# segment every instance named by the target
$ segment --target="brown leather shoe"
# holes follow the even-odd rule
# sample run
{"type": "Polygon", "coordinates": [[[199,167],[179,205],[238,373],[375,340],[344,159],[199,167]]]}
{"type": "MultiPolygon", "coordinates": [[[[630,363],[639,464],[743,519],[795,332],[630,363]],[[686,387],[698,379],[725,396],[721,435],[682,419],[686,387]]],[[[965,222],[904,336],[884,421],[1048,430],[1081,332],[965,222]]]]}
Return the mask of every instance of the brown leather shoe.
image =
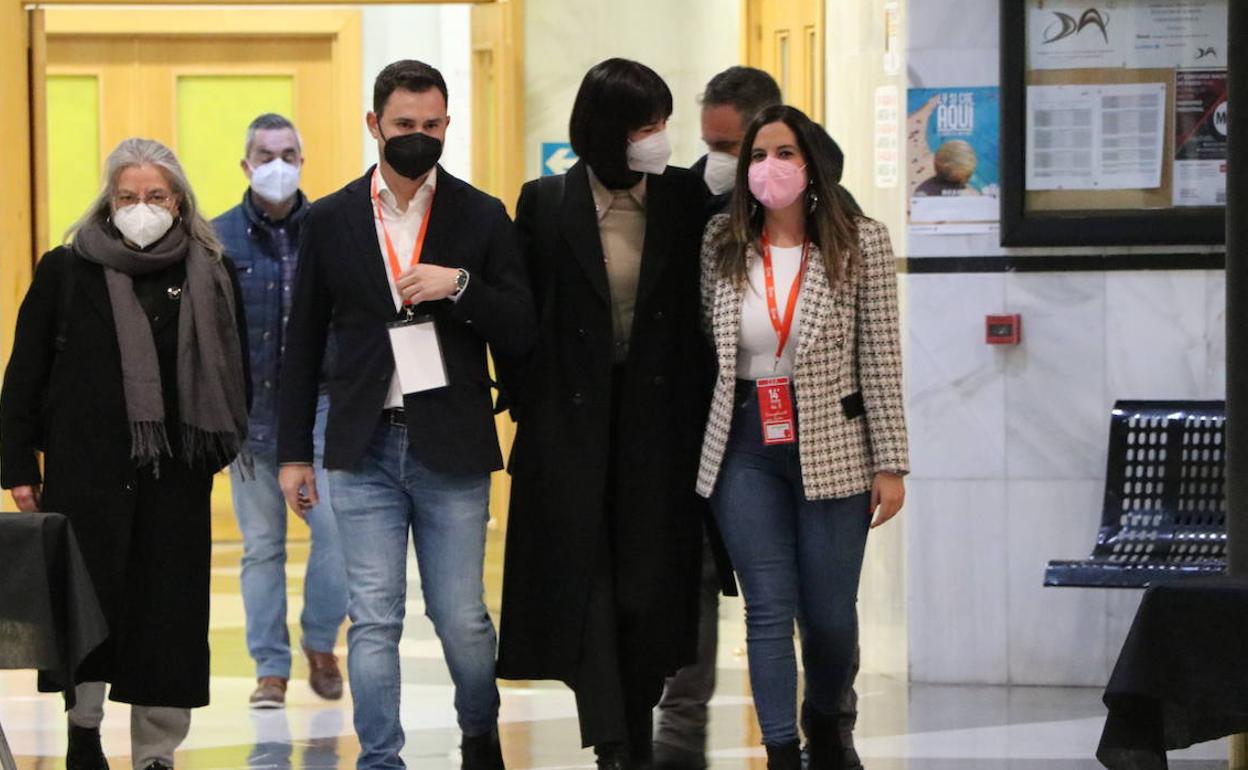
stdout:
{"type": "Polygon", "coordinates": [[[337,657],[331,652],[319,652],[308,649],[305,645],[303,649],[307,658],[310,672],[309,681],[312,690],[321,697],[327,700],[337,700],[341,698],[343,690],[343,680],[337,664],[337,657]]]}
{"type": "Polygon", "coordinates": [[[285,697],[287,686],[287,679],[275,676],[264,676],[257,679],[258,685],[249,698],[250,707],[254,709],[270,709],[283,708],[285,704],[285,697]]]}

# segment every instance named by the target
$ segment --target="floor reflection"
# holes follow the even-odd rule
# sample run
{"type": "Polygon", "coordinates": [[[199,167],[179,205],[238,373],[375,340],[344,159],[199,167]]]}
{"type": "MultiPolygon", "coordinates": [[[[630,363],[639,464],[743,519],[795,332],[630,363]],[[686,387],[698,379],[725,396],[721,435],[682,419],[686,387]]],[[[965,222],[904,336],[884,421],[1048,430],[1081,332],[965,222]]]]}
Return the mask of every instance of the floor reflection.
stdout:
{"type": "MultiPolygon", "coordinates": [[[[868,770],[1093,770],[1100,767],[1093,757],[1105,715],[1098,689],[919,685],[876,674],[864,674],[859,681],[861,715],[857,735],[858,748],[868,770]]],[[[242,602],[238,592],[239,546],[219,545],[214,549],[212,624],[212,704],[194,712],[191,734],[177,757],[177,770],[353,770],[359,747],[352,730],[350,693],[338,702],[325,702],[309,690],[304,662],[296,660],[284,710],[252,711],[246,704],[255,679],[244,647],[242,602]]],[[[401,644],[403,687],[401,717],[408,735],[403,757],[410,769],[453,770],[459,767],[458,736],[452,705],[453,692],[437,640],[424,615],[414,565],[409,566],[408,623],[401,644]]],[[[557,770],[593,767],[593,754],[580,748],[573,698],[563,685],[548,683],[503,683],[500,734],[507,766],[513,770],[557,770]]],[[[719,689],[711,707],[708,754],[712,768],[728,770],[765,769],[746,676],[739,605],[726,604],[722,611],[719,689]]],[[[64,770],[65,718],[59,696],[37,694],[33,672],[0,672],[0,720],[20,770],[64,770]]],[[[129,712],[123,704],[108,703],[102,737],[113,770],[129,768],[129,712]]],[[[1228,767],[1226,742],[1216,742],[1171,755],[1170,767],[1180,770],[1211,770],[1228,767]]],[[[306,545],[295,544],[290,553],[291,573],[298,574],[307,554],[306,545]]],[[[301,582],[290,580],[290,618],[299,617],[301,582]]],[[[345,657],[345,633],[336,652],[345,657]]],[[[496,610],[496,585],[489,603],[496,610]]]]}

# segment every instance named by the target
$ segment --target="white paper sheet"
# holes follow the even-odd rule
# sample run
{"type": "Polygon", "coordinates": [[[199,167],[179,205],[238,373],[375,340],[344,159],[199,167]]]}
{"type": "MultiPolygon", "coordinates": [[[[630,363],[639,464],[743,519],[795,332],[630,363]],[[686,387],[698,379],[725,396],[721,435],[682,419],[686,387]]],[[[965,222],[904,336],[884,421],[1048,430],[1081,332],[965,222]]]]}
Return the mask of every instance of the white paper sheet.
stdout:
{"type": "Polygon", "coordinates": [[[400,387],[404,395],[445,387],[448,381],[444,363],[433,320],[419,322],[388,327],[400,387]]]}
{"type": "Polygon", "coordinates": [[[1174,165],[1174,183],[1173,202],[1176,207],[1191,206],[1226,206],[1226,185],[1228,160],[1196,160],[1194,161],[1176,161],[1174,165]]]}
{"type": "Polygon", "coordinates": [[[1029,86],[1027,92],[1026,184],[1027,190],[1082,190],[1151,189],[1160,187],[1165,133],[1166,83],[1145,84],[1029,86]]]}

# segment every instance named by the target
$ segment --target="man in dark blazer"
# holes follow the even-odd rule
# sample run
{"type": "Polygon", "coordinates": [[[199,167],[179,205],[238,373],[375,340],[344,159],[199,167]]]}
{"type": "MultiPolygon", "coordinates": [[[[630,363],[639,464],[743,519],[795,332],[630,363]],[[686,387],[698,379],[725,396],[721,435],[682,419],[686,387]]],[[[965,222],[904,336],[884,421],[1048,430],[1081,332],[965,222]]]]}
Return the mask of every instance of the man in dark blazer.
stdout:
{"type": "Polygon", "coordinates": [[[403,768],[398,645],[405,614],[407,533],[414,541],[426,610],[440,639],[454,686],[465,768],[503,768],[496,727],[499,699],[495,678],[496,633],[484,605],[482,576],[491,472],[502,467],[487,362],[487,346],[500,355],[524,355],[534,341],[536,322],[511,223],[501,203],[436,166],[449,122],[446,85],[439,71],[423,63],[407,60],[387,65],[374,82],[374,110],[366,116],[382,160],[363,177],[315,203],[307,217],[281,379],[278,455],[281,487],[289,505],[298,513],[316,503],[319,494],[312,466],[317,389],[327,336],[332,331],[337,351],[328,378],[329,406],[324,455],[333,507],[339,523],[349,586],[348,666],[361,770],[403,768]]]}

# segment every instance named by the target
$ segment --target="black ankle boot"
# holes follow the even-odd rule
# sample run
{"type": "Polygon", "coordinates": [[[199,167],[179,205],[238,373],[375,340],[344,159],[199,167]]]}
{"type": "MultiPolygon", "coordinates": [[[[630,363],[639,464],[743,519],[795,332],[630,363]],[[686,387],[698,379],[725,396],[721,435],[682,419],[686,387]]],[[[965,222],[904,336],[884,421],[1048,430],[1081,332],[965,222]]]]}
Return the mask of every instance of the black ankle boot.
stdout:
{"type": "Polygon", "coordinates": [[[481,736],[463,736],[461,746],[461,770],[505,770],[497,730],[492,730],[481,736]]]}
{"type": "MultiPolygon", "coordinates": [[[[838,717],[819,713],[803,704],[802,721],[807,739],[807,753],[809,770],[849,770],[853,766],[848,763],[846,747],[842,741],[838,717]]],[[[855,760],[857,755],[853,753],[855,760]]]]}
{"type": "Polygon", "coordinates": [[[68,728],[68,747],[66,757],[66,770],[109,770],[109,766],[102,749],[100,733],[99,728],[85,728],[70,724],[68,728]]]}
{"type": "Polygon", "coordinates": [[[765,745],[767,756],[767,770],[801,770],[801,758],[798,742],[794,742],[778,745],[765,745]]]}
{"type": "Polygon", "coordinates": [[[602,770],[633,770],[626,744],[620,743],[595,744],[594,749],[596,760],[596,767],[602,770]]]}

